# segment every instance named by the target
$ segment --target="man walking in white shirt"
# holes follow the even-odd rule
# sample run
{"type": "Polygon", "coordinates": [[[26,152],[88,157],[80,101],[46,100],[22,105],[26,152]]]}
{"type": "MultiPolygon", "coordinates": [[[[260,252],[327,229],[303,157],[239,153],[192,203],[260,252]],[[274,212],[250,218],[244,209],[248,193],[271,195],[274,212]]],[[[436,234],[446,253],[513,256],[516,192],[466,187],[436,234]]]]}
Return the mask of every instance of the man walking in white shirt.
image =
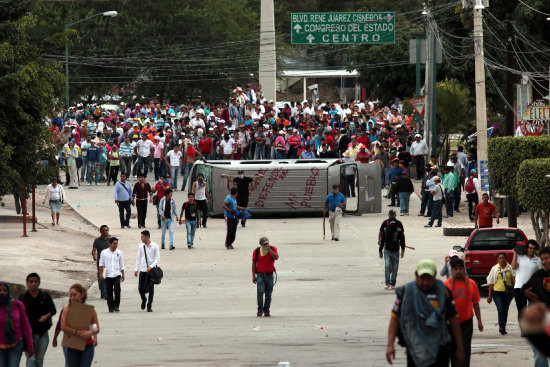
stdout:
{"type": "Polygon", "coordinates": [[[136,265],[134,275],[139,278],[138,288],[141,298],[141,309],[144,310],[147,304],[147,312],[153,312],[152,307],[154,292],[154,285],[148,275],[149,271],[158,264],[160,257],[158,245],[150,240],[150,232],[147,230],[141,232],[141,243],[138,248],[138,252],[136,260],[136,265]],[[149,295],[148,300],[146,296],[147,292],[149,295]]]}
{"type": "Polygon", "coordinates": [[[125,278],[124,271],[124,264],[123,255],[121,251],[117,249],[118,245],[118,239],[112,236],[109,240],[109,247],[100,253],[100,260],[99,264],[100,268],[100,276],[105,281],[107,292],[107,303],[109,312],[119,312],[121,289],[121,282],[123,282],[125,278]]]}

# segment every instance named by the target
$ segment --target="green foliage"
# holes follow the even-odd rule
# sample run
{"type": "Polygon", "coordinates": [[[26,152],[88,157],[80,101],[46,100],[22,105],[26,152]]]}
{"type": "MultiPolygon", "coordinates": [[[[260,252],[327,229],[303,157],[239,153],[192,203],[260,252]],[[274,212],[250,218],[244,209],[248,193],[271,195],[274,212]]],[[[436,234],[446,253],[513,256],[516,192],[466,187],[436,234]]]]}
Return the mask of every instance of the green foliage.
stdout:
{"type": "Polygon", "coordinates": [[[550,195],[547,194],[550,192],[550,179],[546,177],[550,171],[550,158],[544,158],[542,159],[529,159],[522,161],[517,172],[516,178],[517,196],[518,201],[527,208],[531,210],[550,210],[550,195]]]}
{"type": "Polygon", "coordinates": [[[37,17],[30,14],[34,1],[19,1],[0,1],[0,65],[0,137],[0,163],[2,167],[2,175],[0,175],[0,187],[10,191],[24,183],[31,184],[43,180],[49,173],[40,169],[39,159],[50,159],[52,153],[48,147],[50,137],[45,120],[48,110],[55,102],[55,97],[60,95],[63,80],[57,65],[45,62],[41,59],[42,51],[42,44],[30,41],[29,34],[36,25],[37,17]]]}
{"type": "Polygon", "coordinates": [[[470,90],[455,79],[447,80],[438,82],[436,86],[436,90],[437,108],[436,112],[437,116],[437,133],[446,135],[463,131],[471,125],[473,116],[470,90]]]}
{"type": "MultiPolygon", "coordinates": [[[[501,137],[489,139],[488,145],[489,172],[491,188],[497,191],[501,194],[517,197],[518,193],[518,188],[516,184],[516,179],[519,168],[523,161],[538,158],[550,158],[550,137],[544,136],[532,136],[530,137],[501,137]]],[[[529,187],[529,189],[535,189],[535,187],[529,187]]]]}

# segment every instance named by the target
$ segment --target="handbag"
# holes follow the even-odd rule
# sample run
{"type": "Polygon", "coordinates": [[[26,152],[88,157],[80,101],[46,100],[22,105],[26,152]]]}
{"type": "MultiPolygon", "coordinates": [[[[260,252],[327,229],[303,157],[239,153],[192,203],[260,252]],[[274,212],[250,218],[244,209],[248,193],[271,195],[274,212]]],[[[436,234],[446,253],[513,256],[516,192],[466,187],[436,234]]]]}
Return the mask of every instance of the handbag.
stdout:
{"type": "MultiPolygon", "coordinates": [[[[154,266],[147,274],[147,275],[153,284],[160,284],[163,277],[163,272],[161,268],[157,266],[154,266]]],[[[145,244],[144,246],[144,253],[146,261],[147,267],[149,267],[148,262],[148,261],[145,244]]]]}
{"type": "Polygon", "coordinates": [[[153,194],[152,200],[152,204],[156,206],[159,202],[157,194],[155,194],[154,196],[153,194]]]}
{"type": "MultiPolygon", "coordinates": [[[[506,282],[504,282],[505,287],[505,293],[507,297],[513,297],[514,295],[514,286],[512,285],[506,284],[506,282]]],[[[501,277],[503,278],[503,282],[504,280],[504,278],[501,273],[501,277]]]]}
{"type": "Polygon", "coordinates": [[[74,160],[76,160],[76,164],[77,168],[81,168],[83,165],[83,161],[81,157],[79,157],[74,160]]]}

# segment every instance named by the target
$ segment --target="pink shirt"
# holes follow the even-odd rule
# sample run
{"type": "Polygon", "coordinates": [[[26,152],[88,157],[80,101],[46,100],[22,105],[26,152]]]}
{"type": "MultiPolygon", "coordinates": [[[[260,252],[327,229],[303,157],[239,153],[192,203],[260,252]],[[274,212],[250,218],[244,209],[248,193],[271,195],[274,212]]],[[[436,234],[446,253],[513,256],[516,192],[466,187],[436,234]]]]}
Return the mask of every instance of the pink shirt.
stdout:
{"type": "Polygon", "coordinates": [[[161,158],[161,153],[164,146],[162,142],[158,142],[160,143],[154,145],[154,153],[153,157],[156,158],[161,158]]]}
{"type": "Polygon", "coordinates": [[[294,134],[290,136],[289,135],[288,141],[289,145],[296,148],[297,147],[301,144],[301,140],[299,136],[294,134]]]}
{"type": "MultiPolygon", "coordinates": [[[[29,321],[25,312],[25,308],[23,303],[17,300],[11,304],[13,324],[15,333],[15,340],[18,341],[23,337],[24,337],[26,345],[28,346],[28,350],[34,350],[32,336],[32,332],[29,321]]],[[[5,325],[6,307],[0,307],[0,345],[5,344],[5,325]]]]}

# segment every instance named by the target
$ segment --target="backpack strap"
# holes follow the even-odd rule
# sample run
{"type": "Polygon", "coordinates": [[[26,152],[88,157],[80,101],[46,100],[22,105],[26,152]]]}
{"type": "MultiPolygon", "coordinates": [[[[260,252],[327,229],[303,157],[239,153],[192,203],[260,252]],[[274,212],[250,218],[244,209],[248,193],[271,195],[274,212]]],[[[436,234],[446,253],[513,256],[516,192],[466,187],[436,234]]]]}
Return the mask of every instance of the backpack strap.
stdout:
{"type": "Polygon", "coordinates": [[[257,259],[253,262],[257,262],[259,261],[260,251],[260,247],[257,247],[255,251],[255,259],[257,259]]]}

